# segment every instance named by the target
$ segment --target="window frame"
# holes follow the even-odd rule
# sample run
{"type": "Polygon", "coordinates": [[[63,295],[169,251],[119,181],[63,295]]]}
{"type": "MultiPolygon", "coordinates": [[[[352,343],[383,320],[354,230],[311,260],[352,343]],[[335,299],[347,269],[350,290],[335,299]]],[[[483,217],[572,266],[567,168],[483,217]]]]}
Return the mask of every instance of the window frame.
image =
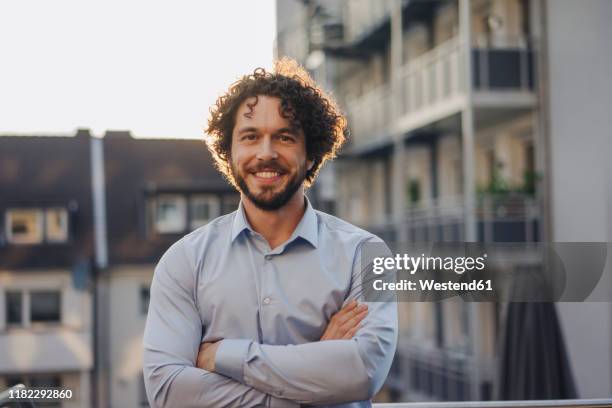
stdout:
{"type": "Polygon", "coordinates": [[[7,329],[18,329],[23,328],[28,329],[40,327],[46,327],[61,326],[63,323],[63,303],[64,296],[62,288],[52,287],[48,288],[40,287],[21,287],[13,288],[9,287],[9,288],[4,289],[5,309],[4,316],[7,329]],[[45,321],[35,320],[32,319],[32,294],[39,293],[41,292],[45,293],[56,293],[58,296],[58,319],[56,320],[45,321]],[[8,303],[7,294],[10,293],[19,293],[21,298],[20,312],[21,316],[21,323],[9,323],[8,318],[8,303]]]}
{"type": "Polygon", "coordinates": [[[10,208],[5,211],[5,235],[8,243],[12,244],[27,245],[34,245],[43,243],[45,239],[45,221],[44,212],[39,208],[10,208]],[[14,217],[20,213],[29,213],[35,215],[35,224],[37,231],[30,237],[19,237],[19,233],[16,237],[12,232],[13,227],[14,217]]]}
{"type": "Polygon", "coordinates": [[[154,197],[153,214],[153,224],[155,231],[159,234],[175,234],[185,232],[187,225],[187,218],[188,202],[185,196],[180,194],[160,194],[154,197]],[[161,205],[164,201],[168,202],[172,201],[176,202],[179,213],[180,221],[173,225],[167,221],[163,222],[159,218],[161,205]]]}
{"type": "Polygon", "coordinates": [[[52,243],[64,243],[68,242],[69,238],[69,218],[67,209],[63,207],[51,207],[45,209],[44,214],[44,234],[45,242],[52,243]],[[51,219],[51,214],[55,212],[59,213],[62,219],[61,236],[57,237],[52,237],[50,233],[51,229],[49,223],[51,219]]]}

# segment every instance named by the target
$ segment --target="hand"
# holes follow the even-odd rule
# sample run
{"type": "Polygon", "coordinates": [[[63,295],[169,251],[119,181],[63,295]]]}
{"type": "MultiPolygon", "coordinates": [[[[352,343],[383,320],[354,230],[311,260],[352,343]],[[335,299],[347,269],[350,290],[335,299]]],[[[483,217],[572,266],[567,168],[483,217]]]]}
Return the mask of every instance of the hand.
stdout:
{"type": "Polygon", "coordinates": [[[333,315],[320,341],[327,340],[351,339],[361,326],[360,323],[366,316],[368,312],[368,306],[365,304],[358,305],[357,301],[353,299],[337,313],[333,315]]]}
{"type": "Polygon", "coordinates": [[[205,370],[210,372],[214,372],[215,368],[215,362],[216,352],[221,342],[222,341],[218,341],[213,343],[201,343],[198,354],[196,362],[197,367],[205,370]]]}

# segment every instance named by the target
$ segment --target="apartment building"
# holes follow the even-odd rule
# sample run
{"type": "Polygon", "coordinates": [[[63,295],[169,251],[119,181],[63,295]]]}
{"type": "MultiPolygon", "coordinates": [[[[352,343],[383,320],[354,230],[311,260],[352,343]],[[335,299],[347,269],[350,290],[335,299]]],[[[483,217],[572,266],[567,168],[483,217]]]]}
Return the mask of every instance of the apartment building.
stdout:
{"type": "Polygon", "coordinates": [[[202,140],[166,139],[135,139],[127,132],[107,132],[99,141],[103,147],[103,168],[95,169],[103,176],[105,216],[104,220],[106,236],[104,252],[108,258],[97,258],[101,270],[98,288],[100,303],[98,319],[102,347],[97,350],[100,355],[99,407],[148,406],[142,372],[142,340],[148,307],[150,285],[155,265],[167,248],[187,233],[205,224],[210,220],[237,208],[239,196],[214,168],[211,157],[202,140]]]}
{"type": "Polygon", "coordinates": [[[90,407],[92,403],[91,379],[94,367],[94,345],[93,290],[95,275],[93,264],[93,216],[90,180],[90,138],[88,132],[80,132],[75,136],[0,136],[0,350],[0,390],[18,383],[39,387],[62,387],[75,391],[73,399],[61,406],[68,407],[90,407]]]}
{"type": "Polygon", "coordinates": [[[169,246],[187,233],[205,224],[210,220],[238,208],[239,196],[214,168],[212,159],[202,140],[168,139],[136,139],[127,131],[110,131],[101,137],[94,137],[86,130],[79,130],[75,136],[1,136],[0,141],[0,346],[0,390],[21,382],[30,386],[59,386],[78,392],[70,402],[62,402],[61,407],[131,407],[148,406],[142,372],[142,338],[148,309],[150,285],[156,263],[169,246]]]}
{"type": "MultiPolygon", "coordinates": [[[[337,215],[394,242],[440,241],[528,242],[552,240],[574,241],[569,223],[584,236],[609,241],[610,230],[601,228],[610,217],[610,181],[598,173],[608,162],[600,156],[588,167],[584,158],[584,172],[592,175],[599,184],[588,189],[580,189],[570,158],[579,148],[565,127],[574,113],[580,111],[578,128],[592,130],[597,153],[610,146],[599,134],[609,133],[609,119],[600,110],[609,103],[610,94],[600,87],[591,99],[577,83],[606,82],[602,67],[610,67],[610,56],[602,39],[609,37],[610,3],[594,0],[577,5],[568,1],[526,0],[347,0],[338,2],[277,0],[278,25],[277,56],[287,55],[302,61],[319,83],[335,96],[348,116],[351,138],[334,167],[334,205],[337,215]],[[568,221],[570,209],[588,212],[591,230],[568,221]],[[560,180],[560,173],[574,181],[572,190],[560,180]],[[576,83],[567,66],[582,74],[576,83]],[[297,26],[290,26],[284,13],[290,12],[297,26]],[[597,204],[582,201],[595,192],[597,204]],[[580,26],[573,25],[571,15],[579,16],[580,26]],[[593,110],[581,110],[580,104],[593,110]]],[[[401,331],[398,355],[387,384],[390,399],[411,401],[492,399],[499,393],[498,360],[504,305],[472,304],[452,300],[439,303],[404,303],[400,305],[401,331]]],[[[580,397],[604,397],[612,394],[610,347],[612,335],[610,303],[603,304],[557,305],[580,397]],[[577,325],[591,310],[597,323],[598,339],[579,339],[586,327],[577,325]]]]}

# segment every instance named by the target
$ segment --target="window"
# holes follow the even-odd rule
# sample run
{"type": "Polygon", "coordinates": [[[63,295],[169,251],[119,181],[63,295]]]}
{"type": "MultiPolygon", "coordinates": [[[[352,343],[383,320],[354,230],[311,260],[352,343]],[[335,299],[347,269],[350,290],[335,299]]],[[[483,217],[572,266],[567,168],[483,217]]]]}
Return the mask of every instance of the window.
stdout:
{"type": "Polygon", "coordinates": [[[32,291],[24,290],[10,290],[5,293],[6,311],[6,321],[9,326],[16,326],[29,327],[32,323],[36,324],[57,323],[61,323],[61,292],[58,290],[36,290],[32,291]]]}
{"type": "Polygon", "coordinates": [[[12,325],[19,325],[23,324],[22,303],[22,292],[6,292],[5,296],[6,302],[6,320],[7,324],[12,325]]]}
{"type": "Polygon", "coordinates": [[[11,209],[6,212],[6,234],[8,242],[16,244],[39,244],[45,241],[51,243],[62,243],[68,241],[68,213],[65,208],[57,207],[58,208],[40,209],[11,209]]]}
{"type": "Polygon", "coordinates": [[[47,323],[60,321],[60,293],[57,291],[36,291],[30,293],[31,323],[43,322],[47,323]]]}
{"type": "Polygon", "coordinates": [[[6,211],[6,235],[9,242],[20,244],[32,244],[41,243],[43,239],[43,214],[41,210],[35,209],[15,209],[6,211]]]}
{"type": "Polygon", "coordinates": [[[45,220],[46,240],[49,242],[66,242],[68,238],[68,215],[66,209],[62,208],[52,208],[45,211],[45,220]]]}
{"type": "Polygon", "coordinates": [[[140,292],[140,306],[141,312],[144,316],[148,313],[148,309],[150,298],[150,288],[148,287],[142,286],[140,292]]]}
{"type": "Polygon", "coordinates": [[[195,229],[205,224],[219,215],[219,201],[216,196],[206,195],[197,195],[190,198],[190,228],[195,229]]]}
{"type": "Polygon", "coordinates": [[[157,197],[155,212],[155,224],[156,230],[160,233],[176,233],[183,232],[186,227],[186,201],[185,197],[178,195],[161,195],[157,197]]]}

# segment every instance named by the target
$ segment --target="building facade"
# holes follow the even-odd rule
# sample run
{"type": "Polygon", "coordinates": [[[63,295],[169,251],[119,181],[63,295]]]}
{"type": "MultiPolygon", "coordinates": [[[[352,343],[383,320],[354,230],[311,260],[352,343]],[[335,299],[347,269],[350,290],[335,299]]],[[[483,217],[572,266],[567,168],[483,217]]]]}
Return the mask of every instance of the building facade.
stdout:
{"type": "Polygon", "coordinates": [[[91,382],[94,366],[93,269],[93,217],[90,181],[90,136],[85,132],[80,132],[74,137],[49,136],[41,137],[0,137],[0,350],[0,388],[4,389],[18,383],[39,387],[64,387],[75,392],[74,397],[65,407],[91,407],[93,400],[91,382]]]}
{"type": "MultiPolygon", "coordinates": [[[[335,214],[394,242],[455,241],[512,242],[571,241],[578,239],[571,231],[583,231],[581,240],[610,241],[610,210],[611,178],[601,177],[608,161],[592,151],[597,160],[582,169],[595,177],[597,184],[580,190],[570,158],[580,149],[577,144],[594,142],[596,152],[606,151],[611,142],[598,135],[609,134],[609,118],[600,109],[611,102],[605,86],[591,98],[592,81],[607,82],[601,67],[611,67],[610,55],[602,41],[611,34],[605,19],[612,15],[611,3],[597,0],[584,2],[580,7],[569,1],[525,0],[347,0],[337,2],[277,0],[278,37],[276,55],[296,58],[339,103],[349,119],[350,139],[333,169],[335,214]],[[572,211],[587,211],[592,229],[570,222],[572,211]],[[576,139],[565,130],[571,121],[574,131],[590,132],[588,138],[576,139]],[[559,175],[566,174],[576,187],[568,191],[559,175]],[[572,66],[580,84],[590,88],[575,85],[567,66],[572,66]],[[580,16],[580,26],[572,26],[570,15],[580,16]],[[288,25],[285,13],[290,11],[294,25],[288,25]],[[598,202],[584,201],[594,193],[598,202]]],[[[495,399],[499,392],[499,352],[505,305],[467,303],[453,300],[436,303],[400,303],[401,332],[398,355],[387,384],[387,399],[407,401],[495,399]]],[[[608,304],[557,305],[578,390],[581,397],[609,397],[612,393],[610,349],[612,334],[612,308],[608,304]],[[585,328],[575,322],[584,320],[591,310],[598,325],[598,339],[579,340],[585,328]]]]}
{"type": "Polygon", "coordinates": [[[94,137],[86,130],[79,130],[75,136],[1,136],[0,144],[0,345],[5,352],[0,354],[0,389],[19,383],[35,387],[50,386],[67,388],[79,393],[69,402],[62,402],[62,407],[148,407],[142,372],[142,338],[148,309],[150,285],[156,263],[169,246],[187,233],[205,224],[210,220],[237,208],[239,196],[214,168],[212,158],[201,140],[167,139],[134,139],[129,132],[108,131],[103,137],[94,137]]]}

